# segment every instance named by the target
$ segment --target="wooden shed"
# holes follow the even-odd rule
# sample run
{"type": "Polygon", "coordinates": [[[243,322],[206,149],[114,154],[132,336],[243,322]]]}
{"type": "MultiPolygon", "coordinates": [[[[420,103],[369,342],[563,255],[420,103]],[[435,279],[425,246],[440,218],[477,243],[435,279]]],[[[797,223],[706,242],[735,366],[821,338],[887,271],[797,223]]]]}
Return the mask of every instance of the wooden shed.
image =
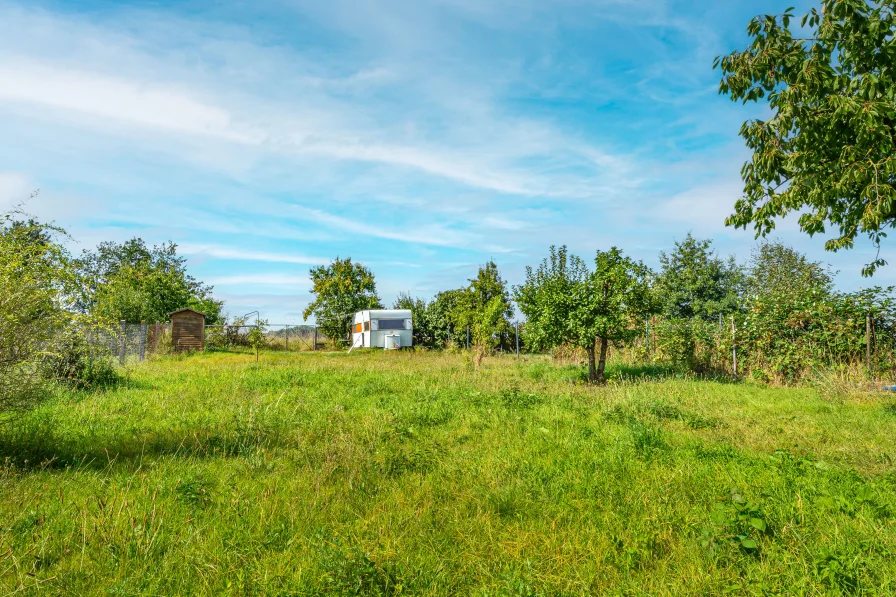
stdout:
{"type": "Polygon", "coordinates": [[[205,314],[188,307],[168,314],[171,324],[171,342],[175,351],[202,351],[204,347],[205,314]]]}

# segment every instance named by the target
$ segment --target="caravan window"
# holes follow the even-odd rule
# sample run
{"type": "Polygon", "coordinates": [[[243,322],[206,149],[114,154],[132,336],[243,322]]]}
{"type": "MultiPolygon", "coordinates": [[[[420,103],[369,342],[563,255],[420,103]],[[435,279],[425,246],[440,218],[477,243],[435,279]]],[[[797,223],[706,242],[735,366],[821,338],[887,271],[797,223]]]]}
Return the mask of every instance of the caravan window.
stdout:
{"type": "Polygon", "coordinates": [[[405,329],[404,319],[379,319],[378,322],[378,330],[401,330],[405,329]]]}

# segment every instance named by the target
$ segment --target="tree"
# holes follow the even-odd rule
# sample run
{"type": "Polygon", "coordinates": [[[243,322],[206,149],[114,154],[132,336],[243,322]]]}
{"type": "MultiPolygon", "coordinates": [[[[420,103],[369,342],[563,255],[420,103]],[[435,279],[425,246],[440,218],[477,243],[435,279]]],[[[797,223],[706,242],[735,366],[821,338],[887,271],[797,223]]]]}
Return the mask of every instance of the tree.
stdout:
{"type": "Polygon", "coordinates": [[[393,309],[406,309],[412,311],[413,331],[413,341],[415,346],[434,348],[436,344],[436,339],[432,323],[430,304],[425,300],[421,298],[412,297],[408,292],[400,293],[393,305],[393,309]]]}
{"type": "MultiPolygon", "coordinates": [[[[754,155],[743,167],[744,194],[725,223],[737,227],[753,226],[759,238],[775,228],[775,219],[796,211],[802,231],[812,235],[825,232],[828,226],[838,229],[839,237],[827,240],[825,248],[831,251],[852,248],[857,235],[867,235],[878,247],[888,228],[896,226],[896,68],[896,21],[894,0],[823,0],[821,10],[813,9],[801,19],[801,27],[810,29],[804,34],[791,32],[792,12],[754,17],[747,29],[753,40],[749,48],[715,60],[722,73],[720,92],[742,102],[766,100],[773,114],[769,119],[746,121],[739,132],[754,155]]],[[[869,276],[886,262],[878,257],[862,269],[869,276]]]]}
{"type": "Polygon", "coordinates": [[[303,315],[307,319],[313,314],[320,329],[330,341],[337,342],[348,335],[351,316],[358,311],[383,308],[377,293],[374,275],[369,269],[358,263],[353,263],[351,258],[341,259],[337,257],[330,265],[311,268],[310,275],[313,285],[311,292],[315,295],[314,301],[306,308],[303,315]]]}
{"type": "Polygon", "coordinates": [[[465,327],[456,325],[455,314],[466,290],[465,288],[461,288],[439,292],[429,304],[427,311],[429,323],[434,339],[434,346],[446,347],[451,341],[459,345],[465,343],[466,339],[465,327]]]}
{"type": "Polygon", "coordinates": [[[213,324],[220,320],[223,303],[213,298],[212,287],[199,282],[186,272],[186,259],[178,255],[176,244],[170,242],[149,249],[141,238],[135,238],[123,243],[103,242],[93,251],[85,251],[75,265],[82,282],[82,291],[78,302],[81,310],[101,320],[116,322],[123,320],[132,323],[166,321],[168,313],[188,306],[206,314],[206,323],[213,324]]]}
{"type": "Polygon", "coordinates": [[[491,260],[478,269],[477,277],[471,280],[469,285],[457,298],[452,317],[456,329],[464,329],[469,326],[475,351],[474,365],[478,367],[484,357],[495,349],[496,337],[513,329],[509,320],[513,313],[513,309],[505,282],[501,277],[495,262],[491,260]]]}
{"type": "Polygon", "coordinates": [[[610,341],[615,344],[629,341],[640,332],[640,324],[647,315],[656,311],[651,291],[651,272],[645,265],[623,255],[621,250],[613,246],[609,251],[598,251],[595,258],[595,269],[586,278],[583,284],[577,286],[573,296],[578,306],[572,313],[573,331],[576,335],[577,343],[587,351],[589,359],[589,381],[603,383],[607,351],[610,341]],[[595,336],[600,346],[598,363],[595,370],[595,336]]]}
{"type": "Polygon", "coordinates": [[[0,217],[0,413],[30,406],[39,398],[43,379],[42,360],[54,351],[52,345],[58,333],[71,323],[68,300],[73,291],[73,279],[69,257],[64,248],[54,240],[58,234],[65,234],[59,229],[32,221],[16,221],[10,213],[0,217]]]}
{"type": "Polygon", "coordinates": [[[249,329],[247,340],[250,346],[255,350],[256,362],[257,364],[259,357],[259,350],[265,346],[266,340],[265,335],[267,330],[268,320],[259,320],[249,329]]]}
{"type": "Polygon", "coordinates": [[[522,330],[526,344],[536,350],[544,350],[575,343],[577,338],[573,323],[572,313],[576,308],[574,297],[577,288],[583,284],[588,272],[585,263],[577,257],[569,254],[566,246],[556,247],[551,245],[549,257],[545,258],[537,270],[527,265],[525,283],[515,288],[515,299],[521,311],[526,317],[526,324],[522,330]]]}
{"type": "Polygon", "coordinates": [[[629,341],[640,332],[640,324],[645,316],[656,311],[655,301],[651,291],[651,271],[643,264],[625,256],[615,246],[608,251],[597,251],[594,270],[590,271],[582,260],[568,253],[565,246],[558,249],[551,247],[550,254],[535,271],[527,266],[525,283],[516,289],[517,302],[527,319],[525,330],[526,342],[535,347],[542,348],[571,344],[585,349],[589,359],[588,380],[594,383],[604,383],[607,350],[611,342],[615,344],[629,341]]]}
{"type": "Polygon", "coordinates": [[[759,299],[765,300],[788,301],[811,294],[827,297],[833,292],[833,273],[821,263],[809,261],[806,256],[794,249],[779,242],[763,242],[753,251],[747,270],[745,285],[748,297],[753,304],[759,299]]]}
{"type": "Polygon", "coordinates": [[[741,271],[732,257],[727,262],[716,256],[711,249],[712,240],[697,240],[689,233],[682,242],[675,242],[675,248],[670,255],[660,252],[661,272],[657,280],[657,289],[664,313],[667,317],[687,319],[698,317],[706,319],[721,313],[728,313],[737,309],[741,271]]]}

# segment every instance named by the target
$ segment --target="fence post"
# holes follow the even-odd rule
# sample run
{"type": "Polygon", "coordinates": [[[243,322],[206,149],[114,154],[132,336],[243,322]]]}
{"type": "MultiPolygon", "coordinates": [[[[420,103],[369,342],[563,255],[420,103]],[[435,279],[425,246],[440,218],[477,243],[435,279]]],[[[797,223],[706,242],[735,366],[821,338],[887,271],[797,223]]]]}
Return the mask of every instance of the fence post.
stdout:
{"type": "Polygon", "coordinates": [[[870,312],[866,312],[866,370],[869,377],[872,375],[871,366],[871,316],[870,312]]]}
{"type": "Polygon", "coordinates": [[[148,330],[148,326],[145,322],[141,322],[140,327],[139,359],[141,362],[145,360],[146,344],[148,330]]]}
{"type": "Polygon", "coordinates": [[[734,379],[737,380],[738,376],[737,358],[736,341],[736,327],[734,317],[733,315],[731,320],[732,332],[732,343],[733,365],[734,379]]]}
{"type": "Polygon", "coordinates": [[[466,327],[466,348],[469,349],[470,347],[470,327],[468,324],[466,327]]]}
{"type": "Polygon", "coordinates": [[[126,353],[127,331],[127,326],[126,321],[122,320],[120,322],[120,332],[121,338],[119,350],[119,358],[120,364],[124,364],[125,360],[126,353]]]}
{"type": "Polygon", "coordinates": [[[650,332],[650,320],[649,316],[645,318],[645,353],[649,354],[650,348],[650,340],[649,336],[650,332]]]}
{"type": "Polygon", "coordinates": [[[314,328],[312,351],[316,351],[317,349],[318,332],[318,328],[315,324],[314,328]]]}
{"type": "Polygon", "coordinates": [[[519,358],[519,322],[515,322],[515,338],[516,357],[519,358]]]}

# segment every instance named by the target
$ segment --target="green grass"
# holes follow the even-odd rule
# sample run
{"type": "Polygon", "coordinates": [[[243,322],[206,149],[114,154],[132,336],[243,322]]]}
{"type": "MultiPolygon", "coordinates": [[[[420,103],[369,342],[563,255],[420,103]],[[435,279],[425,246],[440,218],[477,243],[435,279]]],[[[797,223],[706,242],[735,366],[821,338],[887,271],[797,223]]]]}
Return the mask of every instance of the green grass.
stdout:
{"type": "Polygon", "coordinates": [[[481,372],[471,372],[460,355],[363,352],[357,354],[263,353],[258,366],[253,355],[217,353],[156,360],[134,367],[127,382],[113,389],[60,394],[0,433],[0,593],[80,595],[594,595],[896,595],[896,410],[887,394],[824,398],[811,388],[787,389],[674,377],[661,369],[612,369],[616,382],[605,388],[583,386],[579,367],[558,367],[543,359],[488,358],[481,372]]]}

